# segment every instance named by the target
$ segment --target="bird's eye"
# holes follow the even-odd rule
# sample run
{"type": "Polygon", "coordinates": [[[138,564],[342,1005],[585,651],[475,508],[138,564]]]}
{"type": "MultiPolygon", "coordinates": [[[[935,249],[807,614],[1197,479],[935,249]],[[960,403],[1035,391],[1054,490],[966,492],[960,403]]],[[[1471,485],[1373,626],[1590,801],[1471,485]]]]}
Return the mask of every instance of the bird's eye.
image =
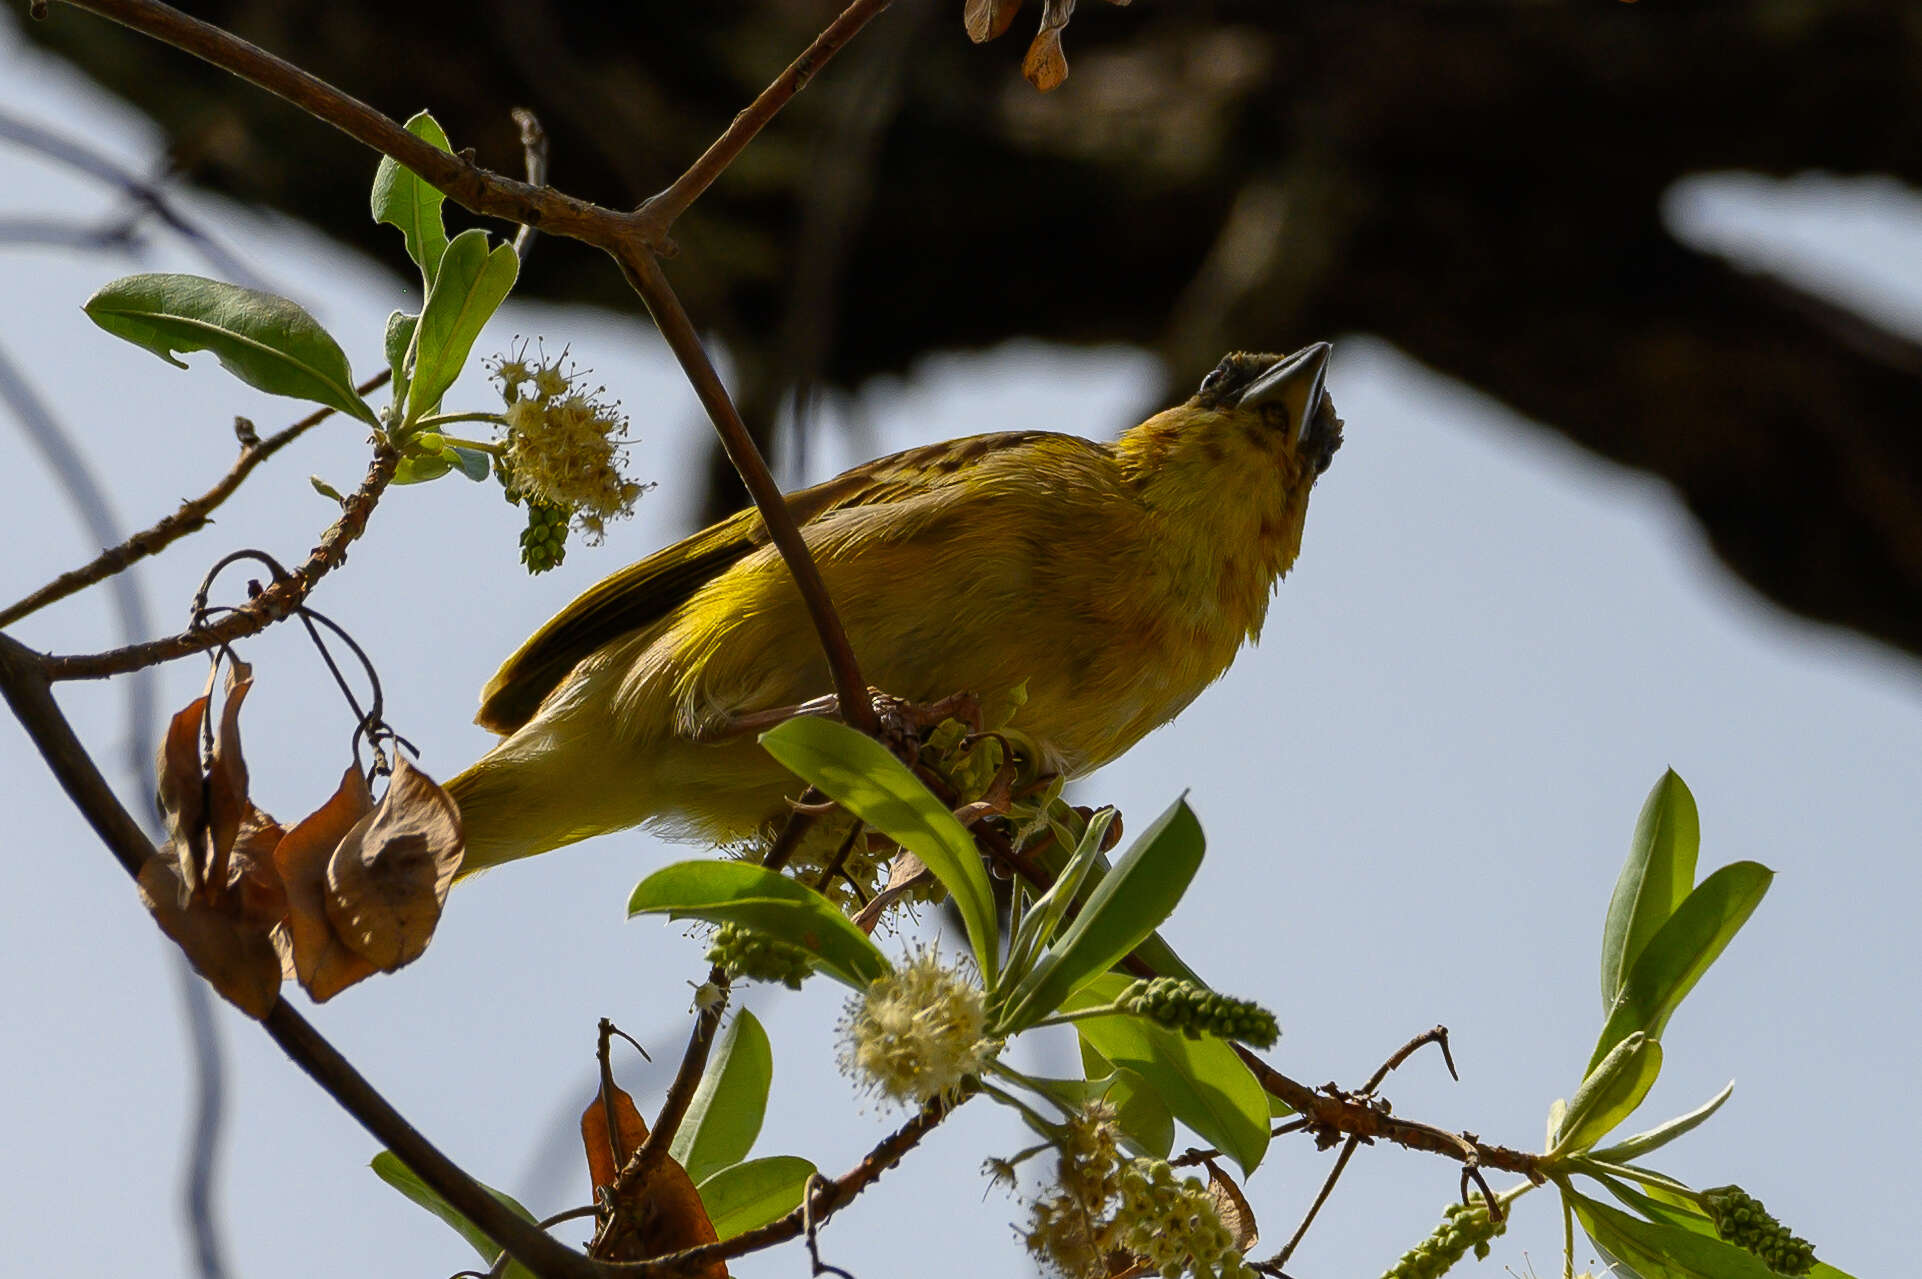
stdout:
{"type": "Polygon", "coordinates": [[[1205,396],[1217,389],[1225,382],[1229,375],[1228,365],[1224,362],[1209,373],[1203,380],[1199,387],[1198,394],[1205,396]]]}

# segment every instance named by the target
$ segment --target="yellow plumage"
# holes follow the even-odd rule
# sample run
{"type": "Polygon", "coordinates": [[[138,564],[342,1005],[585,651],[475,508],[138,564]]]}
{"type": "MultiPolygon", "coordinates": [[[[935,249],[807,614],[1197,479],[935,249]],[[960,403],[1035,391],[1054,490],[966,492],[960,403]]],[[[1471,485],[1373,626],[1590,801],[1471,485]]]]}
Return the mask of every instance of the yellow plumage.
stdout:
{"type": "MultiPolygon", "coordinates": [[[[1027,696],[1010,723],[1036,743],[1052,768],[1075,776],[1110,760],[1186,706],[1260,632],[1273,586],[1297,556],[1310,488],[1340,441],[1340,424],[1321,386],[1328,348],[1322,343],[1289,357],[1229,355],[1192,399],[1131,429],[1111,446],[1044,431],[975,436],[885,457],[788,497],[870,683],[894,696],[927,703],[964,690],[994,704],[1025,683],[1027,696]]],[[[746,833],[777,814],[797,784],[746,734],[725,736],[735,717],[805,702],[831,691],[831,678],[799,596],[757,513],[746,510],[609,577],[562,611],[513,656],[484,690],[478,721],[506,739],[448,786],[462,807],[468,846],[463,874],[645,821],[718,840],[746,833]]]]}

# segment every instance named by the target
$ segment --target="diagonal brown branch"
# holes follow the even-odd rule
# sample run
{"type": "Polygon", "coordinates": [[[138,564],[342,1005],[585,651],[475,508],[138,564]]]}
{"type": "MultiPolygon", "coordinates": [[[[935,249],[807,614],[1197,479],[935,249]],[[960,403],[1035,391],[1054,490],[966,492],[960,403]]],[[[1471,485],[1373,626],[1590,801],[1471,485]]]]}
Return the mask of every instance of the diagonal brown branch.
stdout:
{"type": "MultiPolygon", "coordinates": [[[[212,512],[234,493],[253,469],[335,412],[332,408],[322,408],[267,438],[246,442],[231,469],[202,496],[183,502],[177,510],[111,548],[87,564],[63,574],[0,612],[1,628],[119,572],[142,559],[155,554],[178,539],[205,527],[212,512]]],[[[385,369],[355,388],[363,396],[383,385],[392,374],[385,369]]]]}
{"type": "Polygon", "coordinates": [[[95,654],[42,656],[39,660],[43,674],[52,681],[108,677],[200,652],[252,635],[286,616],[305,599],[321,578],[344,561],[349,546],[361,535],[379,497],[392,478],[401,456],[384,441],[375,444],[374,457],[360,487],[344,501],[341,517],[324,534],[305,562],[239,607],[206,624],[166,638],[95,654]]]}

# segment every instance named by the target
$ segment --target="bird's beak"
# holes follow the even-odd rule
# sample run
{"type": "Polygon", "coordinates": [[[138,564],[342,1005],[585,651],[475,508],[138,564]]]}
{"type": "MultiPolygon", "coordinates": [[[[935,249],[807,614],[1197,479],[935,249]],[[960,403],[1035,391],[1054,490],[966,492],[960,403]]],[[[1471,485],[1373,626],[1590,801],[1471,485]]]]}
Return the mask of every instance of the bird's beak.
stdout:
{"type": "Polygon", "coordinates": [[[1283,359],[1262,373],[1244,392],[1237,403],[1237,407],[1250,408],[1269,403],[1279,403],[1286,408],[1290,425],[1290,443],[1294,444],[1320,404],[1324,391],[1325,370],[1332,348],[1328,342],[1317,342],[1283,359]]]}

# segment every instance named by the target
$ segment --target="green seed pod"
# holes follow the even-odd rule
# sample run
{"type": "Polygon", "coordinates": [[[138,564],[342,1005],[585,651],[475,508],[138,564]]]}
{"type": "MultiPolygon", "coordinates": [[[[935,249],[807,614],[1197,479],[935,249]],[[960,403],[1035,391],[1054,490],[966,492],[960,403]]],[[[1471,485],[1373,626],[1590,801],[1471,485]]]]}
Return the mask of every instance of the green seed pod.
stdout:
{"type": "Polygon", "coordinates": [[[1808,1274],[1815,1263],[1812,1245],[1794,1234],[1767,1212],[1763,1204],[1738,1186],[1730,1185],[1702,1190],[1699,1200],[1722,1239],[1758,1257],[1773,1271],[1782,1275],[1796,1277],[1808,1274]]]}
{"type": "Polygon", "coordinates": [[[706,954],[708,961],[724,968],[730,977],[782,983],[792,989],[799,989],[813,968],[812,958],[800,948],[775,940],[738,924],[724,922],[716,930],[706,954]]]}

